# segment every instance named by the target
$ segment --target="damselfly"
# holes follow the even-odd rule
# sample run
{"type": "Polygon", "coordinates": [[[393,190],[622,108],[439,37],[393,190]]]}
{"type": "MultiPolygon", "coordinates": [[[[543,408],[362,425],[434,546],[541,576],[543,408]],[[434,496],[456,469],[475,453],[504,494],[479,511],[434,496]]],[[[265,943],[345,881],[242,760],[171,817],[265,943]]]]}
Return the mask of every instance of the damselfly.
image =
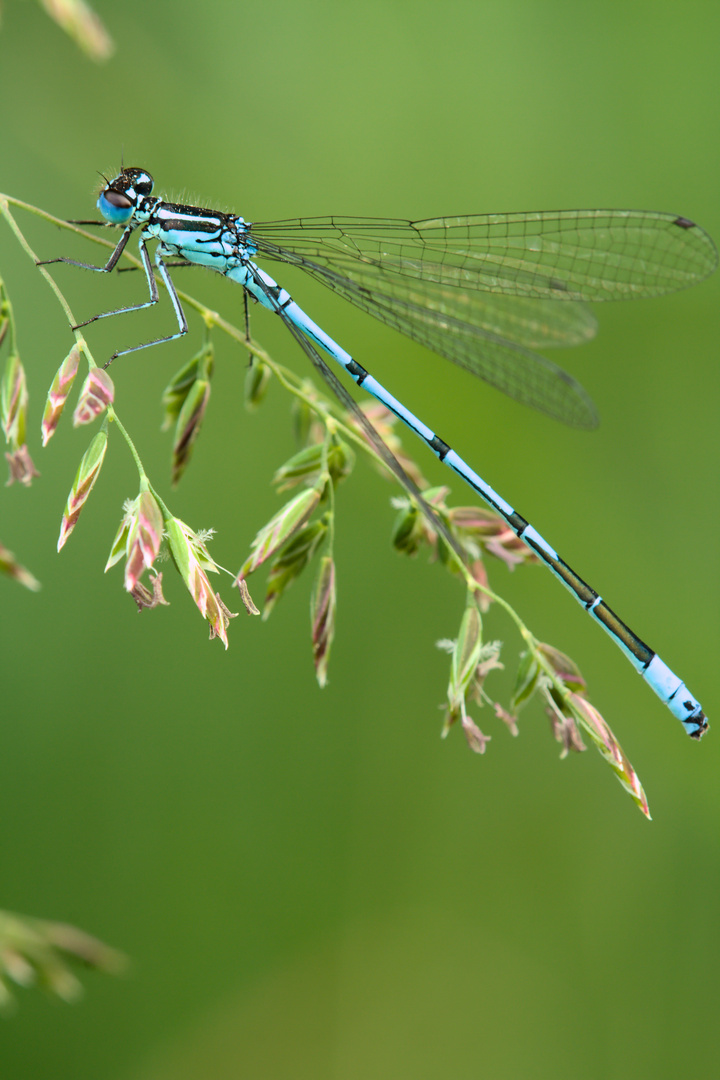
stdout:
{"type": "Polygon", "coordinates": [[[186,334],[187,322],[164,259],[210,267],[243,286],[245,294],[279,316],[347,407],[358,408],[314,347],[319,346],[361,386],[407,424],[445,464],[463,478],[544,562],[607,633],[694,739],[701,737],[708,724],[699,703],[667,665],[618,618],[597,593],[575,573],[529,523],[444,442],[323,331],[255,261],[256,257],[298,266],[360,308],[521,401],[571,425],[588,428],[598,422],[593,404],[582,387],[558,366],[531,351],[535,347],[574,344],[594,335],[594,317],[582,302],[656,296],[690,286],[713,272],[718,256],[710,237],[689,219],[668,214],[637,211],[563,211],[438,218],[422,221],[329,217],[255,223],[215,210],[167,202],[152,196],[153,178],[141,168],[126,168],[101,191],[97,205],[107,223],[124,227],[121,238],[104,267],[64,258],[52,260],[107,273],[115,268],[132,233],[139,228],[139,250],[149,289],[148,301],[99,314],[79,325],[157,304],[159,293],[146,242],[157,241],[154,262],[174,306],[177,332],[115,353],[109,360],[186,334]]]}

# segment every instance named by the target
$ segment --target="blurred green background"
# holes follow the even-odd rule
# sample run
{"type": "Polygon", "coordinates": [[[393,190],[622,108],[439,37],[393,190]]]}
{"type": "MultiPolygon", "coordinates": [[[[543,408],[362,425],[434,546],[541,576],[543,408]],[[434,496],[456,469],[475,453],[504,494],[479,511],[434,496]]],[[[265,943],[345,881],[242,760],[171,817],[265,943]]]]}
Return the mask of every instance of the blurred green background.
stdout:
{"type": "MultiPolygon", "coordinates": [[[[678,1078],[716,1076],[719,949],[718,764],[718,279],[667,299],[601,308],[597,341],[560,357],[595,397],[603,422],[595,434],[570,431],[511,402],[290,273],[281,278],[318,321],[479,468],[690,684],[716,725],[702,745],[693,744],[608,640],[543,569],[490,566],[493,581],[539,637],[571,653],[644,782],[655,821],[647,823],[594,752],[560,762],[539,704],[526,709],[515,741],[486,713],[476,717],[493,739],[484,758],[470,754],[459,731],[438,741],[448,662],[433,643],[456,634],[465,597],[438,567],[402,559],[389,548],[392,488],[363,463],[338,494],[339,621],[327,689],[315,685],[309,645],[308,579],[297,583],[268,621],[235,619],[228,653],[208,633],[176,575],[165,572],[170,607],[138,616],[115,571],[102,573],[124,500],[138,489],[132,461],[117,437],[80,524],[60,557],[54,551],[64,501],[89,434],[64,425],[43,453],[37,435],[44,393],[72,338],[52,296],[2,223],[0,265],[14,302],[33,404],[30,448],[43,475],[28,492],[17,485],[0,493],[0,538],[44,583],[37,596],[2,578],[1,907],[75,923],[130,954],[134,967],[125,979],[86,976],[87,998],[74,1008],[22,990],[18,1014],[0,1030],[1,1080],[145,1080],[592,1077],[678,1078]]],[[[150,169],[162,194],[195,199],[257,220],[326,213],[403,216],[595,206],[666,209],[695,219],[720,238],[718,107],[719,8],[698,2],[462,2],[271,3],[97,2],[118,49],[107,66],[92,65],[35,4],[7,1],[0,41],[1,189],[64,217],[92,216],[98,169],[114,174],[121,160],[150,169]]],[[[175,494],[169,488],[169,439],[159,434],[159,392],[202,339],[195,319],[191,339],[127,358],[113,368],[120,415],[136,439],[151,477],[183,520],[219,530],[212,551],[221,564],[238,567],[256,530],[280,506],[268,479],[293,450],[286,397],[276,385],[262,410],[250,417],[240,403],[247,354],[219,335],[214,399],[191,468],[175,494]]],[[[112,305],[141,282],[94,278],[60,267],[56,276],[80,317],[112,305]]],[[[171,324],[168,309],[90,330],[97,357],[171,324]]],[[[239,323],[240,289],[199,272],[182,285],[239,323]]],[[[277,359],[304,372],[307,361],[278,324],[258,313],[253,332],[277,359]]],[[[66,252],[68,236],[24,216],[32,244],[46,258],[66,252]]],[[[504,639],[507,691],[520,645],[507,618],[492,612],[486,633],[504,639]]],[[[449,477],[407,439],[436,483],[449,477]]]]}

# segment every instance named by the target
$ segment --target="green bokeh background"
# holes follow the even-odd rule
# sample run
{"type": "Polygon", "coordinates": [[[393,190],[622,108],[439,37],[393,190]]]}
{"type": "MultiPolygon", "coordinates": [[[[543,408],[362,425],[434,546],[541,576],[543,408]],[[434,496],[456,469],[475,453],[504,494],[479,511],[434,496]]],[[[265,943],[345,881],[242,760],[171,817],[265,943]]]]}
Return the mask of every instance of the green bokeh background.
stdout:
{"type": "MultiPolygon", "coordinates": [[[[598,340],[562,358],[593,394],[603,418],[597,433],[576,433],[530,413],[290,273],[282,279],[315,318],[460,450],[684,677],[717,723],[702,745],[693,744],[610,643],[543,569],[491,567],[493,581],[540,637],[573,654],[646,786],[655,820],[648,825],[593,751],[560,763],[539,705],[525,711],[516,741],[484,714],[480,724],[494,737],[483,759],[469,753],[460,734],[438,741],[448,659],[433,644],[456,633],[465,598],[440,568],[396,557],[389,545],[391,488],[363,464],[338,494],[339,621],[327,689],[318,690],[311,670],[307,580],[296,584],[268,621],[235,619],[228,653],[207,632],[176,576],[166,572],[171,607],[137,616],[116,571],[101,574],[124,499],[137,491],[133,465],[117,437],[78,528],[60,557],[54,552],[61,510],[89,433],[64,426],[44,453],[36,436],[44,393],[72,338],[52,296],[2,224],[0,266],[12,293],[32,396],[31,449],[43,474],[29,492],[16,486],[0,493],[0,537],[44,583],[37,596],[1,579],[1,907],[72,922],[126,951],[135,962],[127,979],[86,976],[87,998],[74,1008],[22,991],[19,1013],[0,1030],[1,1080],[146,1080],[593,1077],[701,1078],[718,1074],[718,646],[718,279],[668,299],[601,308],[598,340]]],[[[720,238],[718,108],[719,9],[703,0],[673,2],[313,2],[97,3],[119,47],[105,68],[86,60],[35,4],[7,1],[0,41],[1,189],[67,217],[90,216],[97,169],[115,173],[120,159],[151,169],[160,190],[261,219],[329,212],[396,216],[569,207],[641,207],[681,212],[720,238]]],[[[286,397],[277,386],[260,412],[249,417],[240,405],[246,354],[219,336],[214,399],[192,467],[174,495],[168,485],[168,439],[159,434],[159,392],[201,340],[196,319],[190,340],[127,358],[113,369],[120,414],[137,441],[150,474],[183,520],[219,530],[212,550],[222,564],[238,566],[255,531],[279,506],[268,479],[293,450],[286,397]]],[[[60,267],[56,274],[78,315],[90,314],[133,292],[137,279],[93,279],[60,267]]],[[[92,329],[97,356],[171,324],[167,309],[92,329]]],[[[239,322],[243,308],[238,288],[201,273],[183,285],[239,322]]],[[[303,371],[307,360],[271,318],[257,314],[253,331],[278,359],[303,371]]],[[[47,258],[67,250],[67,236],[23,217],[35,248],[47,258]]],[[[506,691],[520,646],[508,620],[493,612],[486,632],[505,641],[506,691]]]]}

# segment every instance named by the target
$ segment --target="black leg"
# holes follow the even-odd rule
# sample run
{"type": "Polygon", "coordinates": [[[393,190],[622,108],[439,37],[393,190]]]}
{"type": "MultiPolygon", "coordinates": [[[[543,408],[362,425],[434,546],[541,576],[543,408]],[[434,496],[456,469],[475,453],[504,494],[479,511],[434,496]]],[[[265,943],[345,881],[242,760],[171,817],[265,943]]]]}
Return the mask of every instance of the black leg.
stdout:
{"type": "Polygon", "coordinates": [[[47,260],[42,260],[38,261],[37,265],[48,265],[56,263],[65,263],[98,272],[110,273],[113,270],[125,247],[134,229],[128,226],[124,231],[118,244],[111,254],[107,263],[103,266],[98,266],[89,264],[63,257],[47,260]]]}
{"type": "MultiPolygon", "coordinates": [[[[156,252],[155,259],[156,266],[167,288],[177,320],[179,329],[176,333],[149,341],[133,347],[115,352],[103,367],[107,368],[113,360],[120,356],[162,343],[174,340],[186,334],[188,330],[187,321],[174,285],[160,256],[156,252]]],[[[157,286],[144,243],[140,243],[141,251],[151,289],[154,298],[146,303],[135,308],[120,309],[121,311],[136,310],[143,307],[147,307],[158,300],[157,286]]]]}
{"type": "Polygon", "coordinates": [[[74,330],[88,325],[102,318],[132,311],[141,310],[157,303],[159,299],[158,290],[150,260],[144,240],[140,240],[139,249],[149,288],[150,299],[142,303],[100,313],[73,327],[74,330]]]}

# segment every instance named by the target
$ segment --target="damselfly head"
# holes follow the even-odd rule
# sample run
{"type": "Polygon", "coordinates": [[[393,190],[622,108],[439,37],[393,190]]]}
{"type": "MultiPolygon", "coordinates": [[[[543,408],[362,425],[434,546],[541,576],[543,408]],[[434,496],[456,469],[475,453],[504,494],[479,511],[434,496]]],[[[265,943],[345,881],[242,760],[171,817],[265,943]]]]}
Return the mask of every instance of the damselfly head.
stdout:
{"type": "Polygon", "coordinates": [[[130,220],[141,199],[150,195],[153,187],[153,178],[144,170],[137,168],[123,168],[120,174],[107,184],[98,198],[97,205],[106,220],[114,224],[125,224],[130,220]]]}

